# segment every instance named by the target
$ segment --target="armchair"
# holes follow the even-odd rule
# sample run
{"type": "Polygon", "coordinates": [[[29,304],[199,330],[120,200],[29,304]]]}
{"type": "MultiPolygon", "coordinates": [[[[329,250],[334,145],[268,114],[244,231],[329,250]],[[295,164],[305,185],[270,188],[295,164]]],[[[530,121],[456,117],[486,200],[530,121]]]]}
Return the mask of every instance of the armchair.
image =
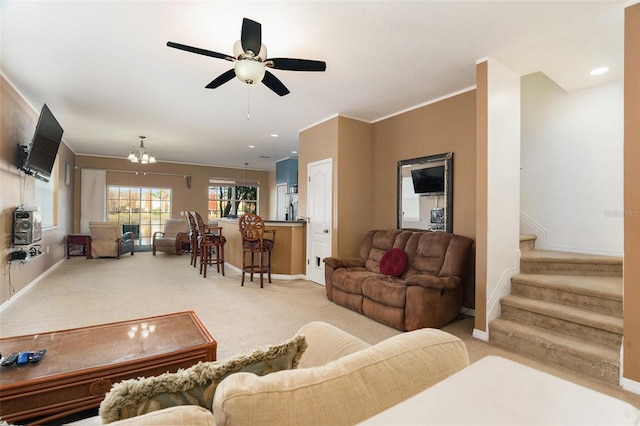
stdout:
{"type": "Polygon", "coordinates": [[[182,254],[182,243],[190,243],[189,230],[189,225],[186,219],[169,219],[165,224],[164,231],[158,231],[154,232],[152,240],[152,250],[154,257],[157,251],[166,252],[173,252],[177,255],[182,254]]]}
{"type": "Polygon", "coordinates": [[[132,232],[121,233],[119,224],[107,222],[90,222],[89,226],[92,239],[92,253],[93,257],[115,257],[119,259],[121,254],[129,252],[134,255],[134,236],[132,232]]]}

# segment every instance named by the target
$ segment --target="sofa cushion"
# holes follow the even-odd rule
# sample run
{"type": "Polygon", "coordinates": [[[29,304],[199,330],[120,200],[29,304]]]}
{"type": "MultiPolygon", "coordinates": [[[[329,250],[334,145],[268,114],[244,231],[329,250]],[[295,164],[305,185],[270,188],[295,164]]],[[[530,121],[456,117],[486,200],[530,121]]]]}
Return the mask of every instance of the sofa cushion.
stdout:
{"type": "Polygon", "coordinates": [[[101,403],[99,413],[105,424],[118,420],[173,406],[189,404],[211,409],[214,394],[220,382],[232,373],[245,372],[261,375],[287,369],[296,368],[306,347],[305,336],[298,335],[281,345],[258,348],[247,354],[241,355],[222,362],[201,362],[187,369],[182,369],[175,373],[167,373],[153,377],[125,380],[114,385],[101,403]]]}
{"type": "Polygon", "coordinates": [[[319,321],[315,321],[302,326],[296,334],[300,335],[304,335],[308,346],[304,354],[301,358],[298,368],[307,368],[320,366],[371,346],[371,345],[339,328],[325,322],[319,321]]]}
{"type": "Polygon", "coordinates": [[[407,275],[421,274],[426,273],[430,275],[438,276],[441,270],[452,234],[441,232],[424,232],[422,233],[415,233],[410,239],[405,250],[414,252],[413,259],[408,268],[407,275]]]}
{"type": "Polygon", "coordinates": [[[380,261],[384,254],[390,249],[398,246],[394,244],[399,243],[398,236],[404,231],[398,230],[378,230],[371,233],[369,238],[365,238],[366,243],[361,244],[360,254],[365,262],[366,267],[370,272],[380,273],[380,261]]]}
{"type": "Polygon", "coordinates": [[[407,266],[408,258],[407,254],[402,249],[398,248],[391,248],[385,252],[380,261],[380,270],[382,274],[399,277],[405,270],[407,266]]]}
{"type": "Polygon", "coordinates": [[[375,276],[379,276],[380,275],[361,267],[356,267],[354,268],[340,268],[335,271],[333,275],[333,285],[334,287],[347,293],[361,295],[362,293],[362,284],[365,279],[375,276]]]}
{"type": "Polygon", "coordinates": [[[277,372],[263,377],[242,373],[232,375],[221,382],[214,397],[213,411],[217,425],[283,425],[294,424],[317,425],[346,425],[358,423],[412,396],[467,366],[468,356],[464,343],[458,338],[440,330],[422,329],[413,332],[399,334],[369,348],[363,349],[320,367],[277,372]]]}
{"type": "Polygon", "coordinates": [[[362,295],[366,298],[388,306],[399,308],[404,308],[406,299],[406,287],[403,280],[399,278],[380,275],[376,276],[372,276],[364,281],[362,287],[362,295]]]}

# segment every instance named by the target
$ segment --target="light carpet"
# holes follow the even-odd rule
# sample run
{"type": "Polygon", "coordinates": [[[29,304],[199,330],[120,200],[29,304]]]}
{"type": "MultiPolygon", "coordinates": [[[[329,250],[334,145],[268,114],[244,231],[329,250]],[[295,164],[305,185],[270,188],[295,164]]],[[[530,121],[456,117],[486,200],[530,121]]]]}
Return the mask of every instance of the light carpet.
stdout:
{"type": "MultiPolygon", "coordinates": [[[[79,257],[66,260],[35,284],[0,307],[0,338],[126,320],[182,311],[193,310],[218,343],[218,360],[224,360],[259,345],[277,344],[288,340],[303,324],[318,320],[329,322],[373,345],[400,332],[326,300],[325,287],[305,280],[275,280],[261,289],[256,279],[251,283],[246,280],[244,288],[240,286],[240,274],[227,267],[225,278],[210,268],[206,280],[189,263],[189,257],[162,253],[154,256],[150,253],[138,253],[118,259],[87,259],[79,257]]],[[[461,317],[442,329],[461,338],[466,343],[472,363],[488,355],[502,356],[624,400],[640,408],[640,395],[627,392],[618,386],[609,384],[514,353],[505,348],[472,338],[473,318],[461,317]]]]}

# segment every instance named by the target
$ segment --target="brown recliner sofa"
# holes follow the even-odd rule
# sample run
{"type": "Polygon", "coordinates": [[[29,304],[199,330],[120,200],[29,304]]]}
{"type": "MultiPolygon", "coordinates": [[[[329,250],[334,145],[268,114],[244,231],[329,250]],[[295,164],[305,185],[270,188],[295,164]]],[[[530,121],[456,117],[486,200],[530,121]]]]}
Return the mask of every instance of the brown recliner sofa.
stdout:
{"type": "Polygon", "coordinates": [[[462,306],[463,290],[462,282],[466,277],[473,240],[459,235],[442,232],[397,230],[372,230],[366,234],[360,246],[358,258],[345,258],[329,257],[324,259],[326,292],[328,299],[377,321],[403,331],[409,331],[421,328],[440,328],[457,317],[462,306]],[[407,267],[397,276],[385,275],[380,271],[380,262],[386,252],[393,248],[402,249],[406,254],[407,267]]]}

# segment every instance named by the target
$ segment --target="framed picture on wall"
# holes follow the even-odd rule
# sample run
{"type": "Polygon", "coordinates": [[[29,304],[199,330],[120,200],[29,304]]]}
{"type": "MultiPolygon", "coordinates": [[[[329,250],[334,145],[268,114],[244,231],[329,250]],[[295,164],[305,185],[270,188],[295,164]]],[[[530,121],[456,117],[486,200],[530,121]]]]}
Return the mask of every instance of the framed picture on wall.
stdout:
{"type": "Polygon", "coordinates": [[[65,162],[65,184],[66,186],[70,186],[71,182],[71,166],[69,162],[65,162]]]}

